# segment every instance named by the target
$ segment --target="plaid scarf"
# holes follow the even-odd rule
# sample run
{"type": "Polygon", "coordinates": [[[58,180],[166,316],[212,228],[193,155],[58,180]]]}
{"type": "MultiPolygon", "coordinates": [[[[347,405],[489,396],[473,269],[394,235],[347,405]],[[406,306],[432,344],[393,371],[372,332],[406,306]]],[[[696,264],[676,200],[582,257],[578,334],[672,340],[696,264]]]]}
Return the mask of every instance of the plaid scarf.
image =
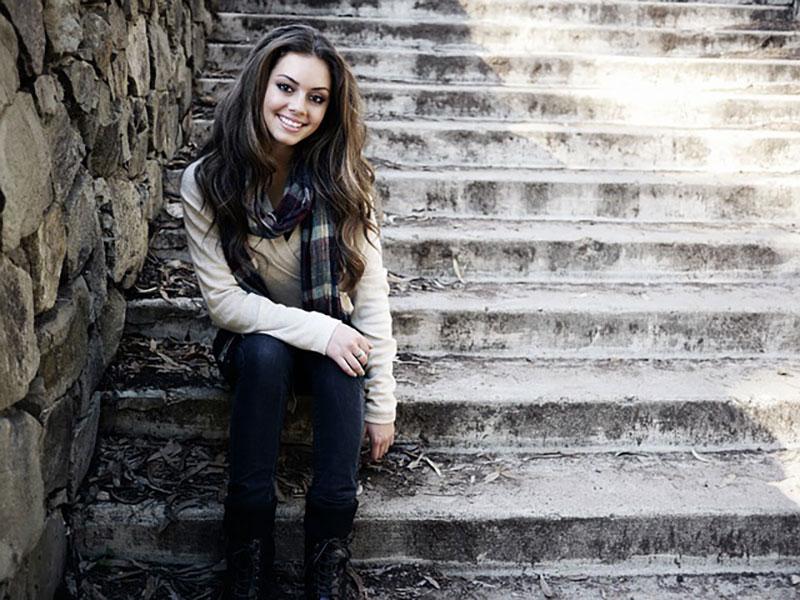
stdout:
{"type": "MultiPolygon", "coordinates": [[[[337,279],[338,249],[335,237],[335,226],[325,203],[317,202],[306,170],[300,164],[292,169],[285,186],[282,199],[277,209],[274,209],[266,193],[257,198],[253,197],[246,199],[245,205],[250,233],[264,238],[273,239],[292,231],[299,222],[301,228],[301,286],[302,308],[321,312],[338,319],[345,319],[339,296],[337,279]]],[[[269,297],[268,289],[265,281],[253,268],[248,274],[244,268],[233,273],[240,286],[248,291],[269,297]]]]}

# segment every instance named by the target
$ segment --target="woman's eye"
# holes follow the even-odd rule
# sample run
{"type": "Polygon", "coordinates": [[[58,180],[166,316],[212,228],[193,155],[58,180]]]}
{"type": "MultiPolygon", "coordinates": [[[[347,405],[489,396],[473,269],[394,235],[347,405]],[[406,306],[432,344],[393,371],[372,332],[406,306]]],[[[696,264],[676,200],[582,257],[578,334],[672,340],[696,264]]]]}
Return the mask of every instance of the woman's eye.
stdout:
{"type": "Polygon", "coordinates": [[[291,87],[287,84],[283,83],[278,83],[277,86],[280,90],[287,92],[291,91],[291,87]]]}
{"type": "Polygon", "coordinates": [[[316,96],[312,96],[312,101],[314,101],[316,103],[321,104],[325,102],[325,97],[314,95],[316,96]]]}

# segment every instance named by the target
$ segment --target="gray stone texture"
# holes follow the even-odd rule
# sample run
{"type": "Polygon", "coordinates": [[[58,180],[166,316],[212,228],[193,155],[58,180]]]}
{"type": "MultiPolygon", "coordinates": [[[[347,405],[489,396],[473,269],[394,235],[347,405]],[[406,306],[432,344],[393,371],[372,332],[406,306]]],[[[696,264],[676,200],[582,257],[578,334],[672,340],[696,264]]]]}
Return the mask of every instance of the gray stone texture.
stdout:
{"type": "Polygon", "coordinates": [[[79,0],[44,0],[44,9],[43,14],[46,33],[54,52],[58,54],[74,53],[81,43],[83,35],[79,13],[79,0]]]}
{"type": "Polygon", "coordinates": [[[0,578],[0,599],[29,600],[52,597],[62,575],[68,542],[60,505],[73,500],[91,462],[100,416],[100,403],[94,392],[118,348],[125,324],[126,302],[121,290],[134,284],[147,253],[148,223],[163,208],[162,165],[172,158],[183,138],[181,127],[191,108],[196,51],[203,52],[210,16],[202,0],[151,1],[84,2],[80,0],[0,0],[0,382],[0,578]]]}
{"type": "Polygon", "coordinates": [[[57,588],[62,578],[67,556],[68,542],[66,526],[61,510],[55,510],[47,518],[44,529],[35,547],[29,554],[10,583],[9,589],[11,598],[15,600],[39,600],[53,598],[57,588]]]}
{"type": "Polygon", "coordinates": [[[89,290],[83,278],[78,276],[67,294],[60,298],[53,309],[45,315],[37,330],[37,335],[41,357],[39,372],[43,379],[46,400],[60,397],[75,382],[80,374],[86,359],[88,347],[89,307],[89,290]]]}
{"type": "Polygon", "coordinates": [[[13,103],[0,117],[0,191],[5,198],[2,228],[2,245],[5,252],[17,247],[21,239],[34,232],[40,225],[45,209],[49,206],[52,196],[50,176],[51,172],[51,161],[44,132],[32,98],[28,93],[18,92],[13,103]]]}
{"type": "Polygon", "coordinates": [[[3,384],[0,388],[0,411],[24,397],[27,392],[29,383],[36,373],[39,364],[40,356],[34,331],[34,304],[32,283],[29,275],[0,254],[0,380],[3,384]]]}
{"type": "Polygon", "coordinates": [[[34,548],[44,527],[44,503],[43,484],[39,462],[42,427],[30,414],[11,408],[0,415],[0,520],[3,524],[3,533],[0,537],[0,581],[8,579],[15,571],[22,557],[34,548]]]}
{"type": "Polygon", "coordinates": [[[126,53],[131,81],[132,91],[139,96],[145,96],[150,88],[150,56],[148,46],[147,25],[145,17],[141,15],[129,29],[126,53]]]}
{"type": "Polygon", "coordinates": [[[53,204],[45,216],[44,220],[36,232],[23,240],[23,245],[29,261],[29,273],[32,279],[34,300],[34,310],[37,315],[53,307],[56,301],[60,279],[66,251],[66,234],[63,209],[57,204],[53,204]]]}
{"type": "Polygon", "coordinates": [[[95,198],[94,180],[83,170],[77,177],[72,190],[66,201],[66,229],[67,233],[66,260],[67,278],[72,281],[82,270],[96,246],[101,240],[101,234],[95,198]]]}
{"type": "Polygon", "coordinates": [[[9,21],[0,14],[0,112],[13,102],[14,97],[19,87],[19,77],[16,64],[18,53],[17,39],[13,27],[9,21]]]}
{"type": "Polygon", "coordinates": [[[19,34],[21,40],[22,54],[24,58],[24,65],[28,75],[38,74],[42,73],[45,48],[45,33],[43,19],[42,0],[1,0],[0,4],[5,7],[19,34]]]}

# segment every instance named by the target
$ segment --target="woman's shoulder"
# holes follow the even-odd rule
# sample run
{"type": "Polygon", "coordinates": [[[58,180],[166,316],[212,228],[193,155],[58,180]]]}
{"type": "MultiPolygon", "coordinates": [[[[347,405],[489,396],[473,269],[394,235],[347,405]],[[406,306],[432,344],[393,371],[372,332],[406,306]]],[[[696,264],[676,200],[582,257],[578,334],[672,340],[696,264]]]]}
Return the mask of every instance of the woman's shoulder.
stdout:
{"type": "Polygon", "coordinates": [[[202,200],[199,188],[197,184],[195,173],[198,166],[202,162],[203,158],[199,158],[194,161],[185,167],[181,177],[181,196],[185,202],[189,202],[199,208],[202,203],[202,200]]]}

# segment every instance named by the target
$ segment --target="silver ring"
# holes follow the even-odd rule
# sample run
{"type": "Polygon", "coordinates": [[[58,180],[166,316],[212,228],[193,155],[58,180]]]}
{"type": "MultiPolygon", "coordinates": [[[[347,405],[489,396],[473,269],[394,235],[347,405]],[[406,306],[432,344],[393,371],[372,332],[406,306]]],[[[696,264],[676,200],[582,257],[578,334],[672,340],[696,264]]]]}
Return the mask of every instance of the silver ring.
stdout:
{"type": "Polygon", "coordinates": [[[353,355],[358,359],[365,354],[363,350],[359,350],[358,354],[353,355]]]}

